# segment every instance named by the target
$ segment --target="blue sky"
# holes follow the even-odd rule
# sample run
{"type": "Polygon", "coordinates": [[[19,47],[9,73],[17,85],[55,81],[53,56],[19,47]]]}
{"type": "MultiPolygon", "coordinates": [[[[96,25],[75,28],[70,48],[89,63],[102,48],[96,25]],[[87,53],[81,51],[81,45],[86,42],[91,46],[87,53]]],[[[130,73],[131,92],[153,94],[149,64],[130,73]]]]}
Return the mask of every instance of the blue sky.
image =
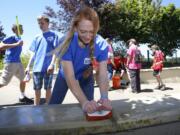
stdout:
{"type": "MultiPolygon", "coordinates": [[[[55,9],[58,9],[58,7],[56,3],[56,0],[1,0],[0,9],[0,17],[1,25],[3,25],[4,31],[4,32],[7,36],[12,34],[11,27],[16,21],[16,16],[18,16],[19,22],[19,23],[23,24],[24,30],[24,34],[22,37],[25,43],[25,44],[23,47],[24,52],[27,50],[34,37],[41,32],[39,29],[36,18],[40,15],[45,11],[45,6],[49,6],[55,9]]],[[[174,3],[176,7],[180,8],[180,0],[163,0],[162,5],[167,5],[170,3],[174,3]]]]}
{"type": "Polygon", "coordinates": [[[180,1],[178,0],[162,0],[162,5],[166,5],[165,6],[169,4],[169,3],[173,3],[176,7],[176,8],[180,8],[180,1]]]}
{"type": "Polygon", "coordinates": [[[0,9],[0,17],[1,25],[2,25],[4,29],[4,33],[8,36],[12,34],[11,28],[12,26],[12,24],[16,23],[16,16],[18,16],[19,23],[21,23],[22,24],[24,29],[24,33],[22,37],[24,41],[25,45],[24,44],[23,49],[24,51],[28,49],[30,44],[35,36],[36,35],[41,32],[38,26],[37,21],[37,16],[41,15],[45,11],[45,7],[48,5],[49,6],[57,9],[57,7],[56,0],[1,0],[0,9]]]}

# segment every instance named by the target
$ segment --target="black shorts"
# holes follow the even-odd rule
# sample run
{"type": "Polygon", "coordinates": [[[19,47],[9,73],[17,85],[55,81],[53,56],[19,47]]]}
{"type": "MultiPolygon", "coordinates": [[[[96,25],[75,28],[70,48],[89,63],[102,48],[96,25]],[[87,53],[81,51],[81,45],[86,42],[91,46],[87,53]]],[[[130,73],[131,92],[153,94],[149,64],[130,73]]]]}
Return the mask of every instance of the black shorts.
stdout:
{"type": "Polygon", "coordinates": [[[155,77],[160,75],[161,70],[153,70],[153,76],[155,76],[155,77]]]}

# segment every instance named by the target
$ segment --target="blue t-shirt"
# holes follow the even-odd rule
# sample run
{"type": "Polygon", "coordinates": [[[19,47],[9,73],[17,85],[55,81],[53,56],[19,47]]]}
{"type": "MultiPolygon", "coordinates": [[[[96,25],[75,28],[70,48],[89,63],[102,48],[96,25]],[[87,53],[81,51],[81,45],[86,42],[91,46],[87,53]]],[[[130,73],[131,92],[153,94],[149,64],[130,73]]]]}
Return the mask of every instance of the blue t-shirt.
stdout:
{"type": "MultiPolygon", "coordinates": [[[[78,79],[82,77],[82,73],[88,68],[91,63],[90,54],[90,49],[88,44],[85,48],[81,48],[78,43],[78,34],[79,33],[75,32],[70,44],[69,48],[68,49],[64,55],[62,56],[62,60],[70,61],[72,62],[75,75],[76,79],[78,79]]],[[[105,39],[103,39],[100,35],[96,35],[95,39],[94,50],[94,58],[99,62],[106,60],[107,60],[108,56],[108,45],[105,39]]],[[[61,75],[64,77],[64,73],[62,67],[60,70],[61,75]]]]}
{"type": "Polygon", "coordinates": [[[44,32],[43,34],[36,36],[32,43],[30,47],[30,50],[35,53],[33,69],[33,72],[46,72],[48,67],[50,64],[52,59],[52,55],[46,55],[48,54],[58,46],[59,38],[58,34],[52,31],[47,31],[49,32],[44,32]]]}
{"type": "MultiPolygon", "coordinates": [[[[20,57],[22,49],[22,46],[17,46],[12,48],[6,49],[5,54],[4,63],[12,63],[16,62],[14,63],[19,63],[21,62],[20,57]]],[[[3,43],[7,44],[11,44],[16,43],[21,40],[21,38],[14,35],[12,36],[11,36],[3,40],[3,43]]]]}

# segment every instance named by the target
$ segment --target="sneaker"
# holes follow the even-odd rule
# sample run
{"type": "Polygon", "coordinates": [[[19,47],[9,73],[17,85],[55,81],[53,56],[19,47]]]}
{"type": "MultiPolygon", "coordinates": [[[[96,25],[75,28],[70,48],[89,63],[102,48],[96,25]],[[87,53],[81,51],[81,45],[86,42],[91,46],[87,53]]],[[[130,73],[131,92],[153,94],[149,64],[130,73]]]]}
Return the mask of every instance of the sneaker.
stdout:
{"type": "Polygon", "coordinates": [[[19,102],[30,104],[33,104],[34,103],[32,99],[30,99],[25,96],[23,97],[25,98],[19,98],[19,102]]]}
{"type": "Polygon", "coordinates": [[[162,87],[159,89],[164,90],[166,89],[166,88],[164,84],[160,86],[162,87]]]}
{"type": "Polygon", "coordinates": [[[111,86],[108,91],[112,91],[113,89],[111,86]]]}
{"type": "Polygon", "coordinates": [[[139,92],[135,90],[132,90],[132,93],[138,94],[139,92]]]}
{"type": "Polygon", "coordinates": [[[161,89],[162,85],[159,85],[154,88],[155,89],[161,89]]]}

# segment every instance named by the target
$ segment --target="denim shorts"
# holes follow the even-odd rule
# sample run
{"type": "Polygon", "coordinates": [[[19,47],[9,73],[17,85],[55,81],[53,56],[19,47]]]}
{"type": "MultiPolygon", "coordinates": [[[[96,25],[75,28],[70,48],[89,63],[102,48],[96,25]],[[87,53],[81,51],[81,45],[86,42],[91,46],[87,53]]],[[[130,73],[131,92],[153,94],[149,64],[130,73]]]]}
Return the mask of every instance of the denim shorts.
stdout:
{"type": "Polygon", "coordinates": [[[113,65],[111,64],[107,64],[108,76],[109,80],[112,80],[113,72],[113,65]]]}
{"type": "Polygon", "coordinates": [[[47,72],[34,72],[33,74],[33,78],[34,90],[41,90],[43,83],[44,80],[44,89],[47,90],[52,88],[52,86],[53,74],[47,74],[47,72]]]}

